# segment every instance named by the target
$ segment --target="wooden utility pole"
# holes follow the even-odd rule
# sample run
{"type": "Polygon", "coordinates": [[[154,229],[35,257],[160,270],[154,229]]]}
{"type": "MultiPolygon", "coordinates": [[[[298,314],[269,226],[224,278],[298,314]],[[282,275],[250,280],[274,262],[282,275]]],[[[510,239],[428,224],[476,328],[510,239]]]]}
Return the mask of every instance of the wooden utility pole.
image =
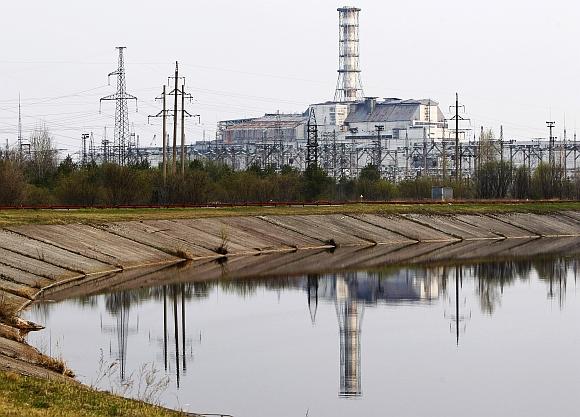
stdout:
{"type": "Polygon", "coordinates": [[[177,146],[177,132],[178,116],[177,118],[178,110],[178,63],[176,60],[175,76],[174,99],[174,109],[173,114],[174,118],[173,129],[173,138],[172,161],[172,174],[175,175],[176,173],[177,146]]]}

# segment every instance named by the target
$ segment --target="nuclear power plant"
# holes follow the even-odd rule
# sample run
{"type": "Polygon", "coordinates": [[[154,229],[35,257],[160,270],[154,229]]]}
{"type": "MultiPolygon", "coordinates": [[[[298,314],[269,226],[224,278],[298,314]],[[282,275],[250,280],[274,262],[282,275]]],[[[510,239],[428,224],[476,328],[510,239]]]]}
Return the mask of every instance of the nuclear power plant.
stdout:
{"type": "MultiPolygon", "coordinates": [[[[465,109],[457,95],[447,98],[455,100],[446,118],[436,99],[386,97],[364,91],[359,36],[361,8],[344,6],[338,9],[338,73],[334,95],[329,88],[327,100],[313,103],[295,113],[283,113],[275,110],[258,117],[243,117],[218,122],[215,140],[188,141],[183,127],[185,117],[200,117],[187,112],[184,107],[185,98],[191,98],[185,87],[174,84],[166,94],[164,89],[161,97],[173,96],[173,110],[167,107],[151,117],[173,118],[173,126],[164,126],[160,136],[164,139],[162,147],[139,147],[139,136],[127,131],[127,101],[136,98],[126,92],[121,47],[118,70],[110,74],[118,77],[118,92],[101,100],[116,100],[115,137],[113,144],[104,136],[100,147],[95,144],[92,133],[82,135],[81,163],[97,163],[114,161],[123,164],[146,160],[153,164],[169,160],[172,173],[176,171],[178,163],[183,171],[186,162],[198,159],[216,161],[239,171],[253,166],[278,170],[287,167],[303,170],[314,164],[335,179],[357,177],[363,168],[372,165],[378,169],[382,178],[397,181],[424,176],[443,179],[470,179],[479,167],[490,160],[510,162],[513,167],[524,166],[533,171],[541,162],[557,163],[568,178],[579,174],[577,160],[580,155],[576,136],[558,138],[553,134],[554,122],[549,122],[549,138],[531,138],[525,141],[504,138],[503,126],[497,139],[485,137],[483,127],[475,129],[470,126],[468,114],[458,112],[465,109]],[[182,102],[181,110],[177,111],[179,94],[182,102]],[[182,130],[178,136],[178,123],[182,130]]],[[[329,72],[329,87],[335,75],[329,72]]],[[[172,80],[179,80],[176,62],[176,73],[172,80]]]]}
{"type": "Polygon", "coordinates": [[[482,129],[478,133],[466,123],[468,119],[459,115],[459,99],[454,103],[455,114],[446,118],[437,101],[431,98],[409,99],[390,97],[364,96],[360,63],[359,14],[362,9],[355,7],[342,7],[338,10],[338,77],[333,100],[311,104],[303,112],[292,114],[274,112],[258,117],[219,121],[216,141],[199,143],[188,150],[191,158],[207,158],[225,163],[235,169],[243,169],[253,165],[278,169],[286,165],[302,170],[312,162],[308,157],[308,149],[316,148],[316,164],[334,178],[355,177],[369,164],[377,167],[383,177],[394,181],[421,176],[469,178],[490,151],[498,159],[532,169],[549,156],[562,165],[569,176],[576,172],[578,152],[576,140],[558,140],[550,133],[550,140],[534,139],[526,142],[504,139],[502,128],[499,138],[488,141],[485,155],[481,150],[482,129]],[[314,142],[312,124],[316,124],[314,142]]]}
{"type": "Polygon", "coordinates": [[[432,151],[428,148],[429,153],[420,158],[424,143],[441,142],[449,139],[445,119],[436,101],[428,99],[408,100],[389,98],[365,97],[361,79],[359,37],[359,7],[343,7],[338,9],[339,17],[338,57],[339,67],[334,100],[312,104],[303,113],[295,114],[270,113],[261,117],[222,121],[219,125],[219,138],[212,152],[237,169],[253,164],[281,166],[286,165],[304,168],[306,164],[304,150],[308,144],[307,130],[310,116],[314,114],[317,128],[318,164],[334,176],[352,176],[368,164],[379,166],[384,174],[390,176],[411,175],[427,161],[430,171],[438,165],[432,151]]]}

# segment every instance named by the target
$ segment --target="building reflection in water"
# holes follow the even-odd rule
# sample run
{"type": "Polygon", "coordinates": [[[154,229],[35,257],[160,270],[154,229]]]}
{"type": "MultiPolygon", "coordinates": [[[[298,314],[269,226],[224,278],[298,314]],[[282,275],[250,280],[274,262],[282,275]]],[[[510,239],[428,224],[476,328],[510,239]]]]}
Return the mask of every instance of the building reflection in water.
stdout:
{"type": "Polygon", "coordinates": [[[339,396],[345,398],[356,398],[362,396],[361,367],[361,333],[364,308],[382,303],[388,304],[428,302],[439,298],[441,275],[434,270],[402,270],[392,274],[361,272],[332,275],[323,277],[315,276],[309,276],[307,282],[308,305],[311,318],[314,324],[319,300],[334,303],[339,327],[340,367],[340,379],[339,396]]]}

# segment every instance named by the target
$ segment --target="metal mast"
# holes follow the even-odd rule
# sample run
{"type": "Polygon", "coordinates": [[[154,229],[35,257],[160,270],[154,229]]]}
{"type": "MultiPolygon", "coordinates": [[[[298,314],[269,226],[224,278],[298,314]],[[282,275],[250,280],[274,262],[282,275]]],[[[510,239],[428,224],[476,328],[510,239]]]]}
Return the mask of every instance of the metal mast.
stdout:
{"type": "Polygon", "coordinates": [[[553,135],[553,129],[555,126],[555,122],[551,121],[549,121],[545,123],[549,129],[549,163],[551,167],[555,167],[555,157],[554,152],[555,138],[553,135]]]}
{"type": "Polygon", "coordinates": [[[101,98],[100,103],[103,101],[116,101],[114,141],[114,147],[116,154],[116,162],[123,165],[127,162],[127,150],[131,138],[127,102],[129,100],[135,100],[136,103],[138,98],[126,92],[126,85],[123,50],[127,47],[117,47],[119,54],[117,70],[110,73],[107,77],[117,76],[117,93],[101,98]]]}
{"type": "Polygon", "coordinates": [[[23,149],[22,125],[21,112],[21,102],[20,95],[19,93],[18,112],[18,148],[20,153],[20,157],[22,157],[23,149]]]}
{"type": "Polygon", "coordinates": [[[339,61],[338,78],[334,100],[337,102],[352,102],[362,100],[364,96],[360,74],[359,61],[359,16],[360,8],[352,7],[345,7],[336,9],[339,13],[339,61]]]}
{"type": "Polygon", "coordinates": [[[306,149],[307,153],[306,160],[306,169],[318,166],[318,134],[316,118],[314,109],[315,108],[311,107],[308,121],[307,126],[307,142],[306,149]]]}

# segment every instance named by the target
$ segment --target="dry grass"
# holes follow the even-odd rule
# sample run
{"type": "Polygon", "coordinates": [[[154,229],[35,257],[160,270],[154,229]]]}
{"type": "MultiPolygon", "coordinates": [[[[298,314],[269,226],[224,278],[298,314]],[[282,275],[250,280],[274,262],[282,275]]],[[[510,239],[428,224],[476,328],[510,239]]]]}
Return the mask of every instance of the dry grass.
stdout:
{"type": "Polygon", "coordinates": [[[253,207],[206,208],[136,209],[86,209],[64,210],[0,210],[0,227],[4,227],[25,224],[103,223],[119,221],[179,219],[210,217],[272,215],[297,215],[353,213],[357,214],[368,213],[395,214],[416,213],[437,214],[494,213],[519,212],[550,213],[565,210],[580,210],[580,202],[555,202],[497,203],[492,204],[484,203],[422,204],[356,204],[328,206],[253,207]]]}
{"type": "Polygon", "coordinates": [[[142,402],[127,399],[104,392],[94,390],[73,382],[69,383],[46,380],[22,376],[17,374],[0,372],[0,415],[16,417],[96,417],[107,416],[152,417],[177,417],[185,414],[165,409],[142,402]]]}
{"type": "Polygon", "coordinates": [[[74,372],[66,366],[66,364],[63,359],[59,358],[55,358],[42,354],[39,358],[38,365],[61,374],[69,377],[74,378],[75,376],[74,372]]]}

